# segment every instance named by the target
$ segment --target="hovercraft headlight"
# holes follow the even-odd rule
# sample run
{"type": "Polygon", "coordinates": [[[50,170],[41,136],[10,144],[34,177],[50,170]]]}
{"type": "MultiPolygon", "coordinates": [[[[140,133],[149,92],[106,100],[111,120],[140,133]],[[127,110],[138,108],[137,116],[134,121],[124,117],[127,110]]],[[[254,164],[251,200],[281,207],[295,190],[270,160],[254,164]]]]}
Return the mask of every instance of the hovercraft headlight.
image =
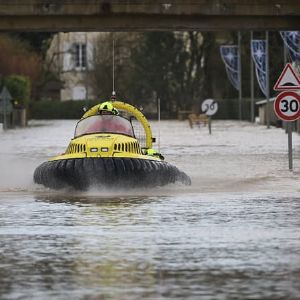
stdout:
{"type": "Polygon", "coordinates": [[[109,150],[109,148],[107,147],[102,147],[101,150],[103,152],[108,152],[109,150]]]}
{"type": "Polygon", "coordinates": [[[98,150],[98,148],[90,148],[90,152],[97,152],[98,150]]]}

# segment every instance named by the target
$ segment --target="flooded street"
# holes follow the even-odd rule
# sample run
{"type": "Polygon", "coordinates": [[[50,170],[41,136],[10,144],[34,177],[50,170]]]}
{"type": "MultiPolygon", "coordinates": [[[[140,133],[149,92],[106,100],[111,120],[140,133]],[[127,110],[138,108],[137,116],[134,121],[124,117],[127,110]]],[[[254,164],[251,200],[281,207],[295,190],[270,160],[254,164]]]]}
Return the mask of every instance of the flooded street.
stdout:
{"type": "MultiPolygon", "coordinates": [[[[186,122],[172,121],[162,121],[160,131],[162,153],[168,161],[187,173],[192,178],[192,186],[171,185],[154,189],[121,190],[53,191],[34,184],[32,177],[35,168],[49,157],[64,152],[73,133],[76,121],[33,121],[27,129],[11,130],[0,134],[1,143],[0,155],[0,299],[112,299],[116,300],[169,299],[300,299],[300,135],[293,133],[294,172],[288,171],[287,136],[283,130],[234,121],[213,121],[212,136],[205,127],[190,129],[186,122]]],[[[158,137],[158,123],[153,122],[154,136],[158,137]]]]}

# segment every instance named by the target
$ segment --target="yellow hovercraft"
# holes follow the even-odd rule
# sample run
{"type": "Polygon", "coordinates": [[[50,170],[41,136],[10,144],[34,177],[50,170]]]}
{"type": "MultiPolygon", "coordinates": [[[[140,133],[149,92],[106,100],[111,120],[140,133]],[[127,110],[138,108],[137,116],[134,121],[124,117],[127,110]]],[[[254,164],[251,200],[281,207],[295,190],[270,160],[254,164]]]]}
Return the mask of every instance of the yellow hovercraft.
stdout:
{"type": "Polygon", "coordinates": [[[133,188],[161,186],[178,181],[187,185],[191,184],[190,177],[174,166],[164,161],[163,156],[152,149],[153,138],[150,126],[146,118],[138,109],[131,105],[120,101],[108,101],[97,105],[88,110],[77,124],[74,137],[69,144],[64,154],[55,157],[37,167],[34,173],[34,182],[56,190],[67,187],[83,190],[93,186],[100,187],[108,187],[133,188]],[[137,138],[133,124],[133,120],[137,121],[143,131],[145,148],[141,144],[141,140],[137,138]]]}

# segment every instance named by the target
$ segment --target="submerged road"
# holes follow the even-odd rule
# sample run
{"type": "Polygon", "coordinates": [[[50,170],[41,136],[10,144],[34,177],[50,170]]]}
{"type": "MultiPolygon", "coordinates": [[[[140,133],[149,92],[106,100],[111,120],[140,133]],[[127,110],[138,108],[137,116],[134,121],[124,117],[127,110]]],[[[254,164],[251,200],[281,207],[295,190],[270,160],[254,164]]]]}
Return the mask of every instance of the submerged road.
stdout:
{"type": "MultiPolygon", "coordinates": [[[[300,299],[300,136],[294,133],[294,172],[288,171],[287,136],[282,129],[272,128],[268,130],[264,127],[243,122],[214,121],[210,137],[207,128],[202,127],[191,130],[186,122],[170,121],[161,121],[161,151],[168,160],[190,175],[193,183],[191,187],[172,185],[151,190],[91,190],[87,192],[61,191],[52,191],[33,184],[32,175],[36,166],[52,155],[63,152],[73,134],[75,121],[34,121],[27,129],[11,130],[0,134],[0,299],[181,299],[300,299]]],[[[153,123],[154,133],[158,132],[157,123],[153,123]]]]}

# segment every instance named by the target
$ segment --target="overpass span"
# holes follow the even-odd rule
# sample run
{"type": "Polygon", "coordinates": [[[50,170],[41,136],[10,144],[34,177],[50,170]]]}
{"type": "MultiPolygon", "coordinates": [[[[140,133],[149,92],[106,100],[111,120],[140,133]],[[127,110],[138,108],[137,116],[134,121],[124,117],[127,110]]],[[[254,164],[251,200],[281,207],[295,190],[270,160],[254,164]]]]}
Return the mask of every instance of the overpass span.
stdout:
{"type": "Polygon", "coordinates": [[[237,30],[300,30],[300,0],[294,0],[0,0],[0,31],[4,32],[9,31],[126,31],[191,30],[212,31],[237,30]]]}

